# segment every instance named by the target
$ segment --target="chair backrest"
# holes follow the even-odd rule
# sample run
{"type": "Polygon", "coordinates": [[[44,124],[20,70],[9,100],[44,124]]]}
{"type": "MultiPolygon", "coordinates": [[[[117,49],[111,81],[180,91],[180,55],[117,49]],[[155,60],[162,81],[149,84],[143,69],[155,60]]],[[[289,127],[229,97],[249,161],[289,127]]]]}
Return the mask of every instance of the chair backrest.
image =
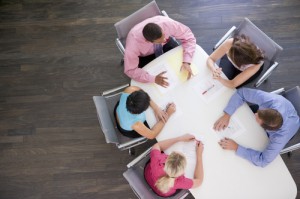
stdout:
{"type": "Polygon", "coordinates": [[[284,92],[283,93],[282,95],[292,103],[295,108],[297,112],[298,116],[300,116],[300,87],[298,86],[295,87],[290,89],[284,92]]]}
{"type": "Polygon", "coordinates": [[[255,43],[264,53],[266,57],[266,59],[270,61],[271,65],[276,59],[280,51],[281,52],[282,51],[282,47],[280,46],[269,37],[255,25],[247,18],[245,18],[238,27],[235,31],[235,34],[240,35],[244,34],[245,35],[249,37],[251,42],[255,43]]]}
{"type": "MultiPolygon", "coordinates": [[[[298,116],[300,116],[300,87],[298,86],[295,87],[283,92],[282,95],[284,97],[292,103],[295,108],[297,112],[298,116]]],[[[299,145],[300,142],[300,134],[299,129],[298,131],[294,136],[287,144],[285,147],[285,148],[292,147],[293,149],[293,146],[299,145]]],[[[294,150],[299,148],[299,146],[298,147],[294,147],[294,150]]]]}
{"type": "Polygon", "coordinates": [[[159,15],[163,15],[162,14],[158,6],[155,1],[153,1],[151,2],[140,9],[129,16],[114,24],[115,27],[118,35],[118,37],[124,46],[125,46],[125,41],[128,34],[131,29],[137,24],[145,20],[145,19],[159,15]]]}
{"type": "Polygon", "coordinates": [[[115,127],[114,119],[112,116],[114,104],[118,103],[117,102],[120,98],[120,94],[114,96],[113,97],[107,98],[104,96],[93,96],[93,98],[96,108],[97,114],[101,129],[104,134],[107,143],[112,143],[119,144],[119,140],[117,134],[117,130],[115,127]]]}
{"type": "Polygon", "coordinates": [[[151,148],[145,152],[132,161],[134,163],[133,165],[127,164],[131,166],[124,172],[123,175],[128,182],[134,192],[137,196],[138,198],[145,199],[174,199],[178,199],[186,197],[189,193],[189,191],[187,190],[182,190],[180,191],[175,195],[171,197],[160,197],[155,193],[153,192],[151,188],[148,184],[144,177],[144,169],[147,162],[149,161],[151,148]]]}

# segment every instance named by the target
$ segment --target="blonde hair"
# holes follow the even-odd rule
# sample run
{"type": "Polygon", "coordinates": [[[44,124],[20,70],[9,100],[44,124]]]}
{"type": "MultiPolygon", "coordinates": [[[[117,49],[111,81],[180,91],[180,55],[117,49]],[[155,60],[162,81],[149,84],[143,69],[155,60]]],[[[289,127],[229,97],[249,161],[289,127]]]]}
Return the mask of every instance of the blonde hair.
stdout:
{"type": "Polygon", "coordinates": [[[164,170],[166,174],[158,179],[155,185],[162,193],[166,193],[168,192],[170,188],[174,186],[175,179],[180,176],[184,174],[184,172],[186,165],[186,158],[181,154],[177,152],[172,152],[168,157],[165,163],[164,170]]]}

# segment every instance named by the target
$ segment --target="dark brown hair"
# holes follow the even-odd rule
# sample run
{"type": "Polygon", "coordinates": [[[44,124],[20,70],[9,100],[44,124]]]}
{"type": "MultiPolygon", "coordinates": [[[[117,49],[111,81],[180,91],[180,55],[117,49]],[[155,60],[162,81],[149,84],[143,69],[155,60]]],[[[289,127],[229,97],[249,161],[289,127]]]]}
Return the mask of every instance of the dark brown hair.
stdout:
{"type": "Polygon", "coordinates": [[[250,41],[249,37],[248,37],[244,35],[238,36],[238,35],[234,37],[234,38],[232,46],[229,51],[228,55],[233,62],[239,67],[243,65],[252,64],[258,64],[262,59],[263,61],[264,57],[263,52],[259,49],[258,49],[256,45],[251,42],[250,41]]]}
{"type": "Polygon", "coordinates": [[[282,116],[277,110],[273,109],[266,109],[262,110],[258,110],[257,112],[259,119],[261,119],[263,123],[261,126],[265,129],[268,130],[277,130],[281,127],[283,123],[283,119],[282,116]]]}
{"type": "Polygon", "coordinates": [[[148,24],[144,26],[143,31],[143,35],[147,41],[152,42],[157,39],[161,38],[162,36],[162,32],[161,27],[154,23],[148,23],[148,24]]]}

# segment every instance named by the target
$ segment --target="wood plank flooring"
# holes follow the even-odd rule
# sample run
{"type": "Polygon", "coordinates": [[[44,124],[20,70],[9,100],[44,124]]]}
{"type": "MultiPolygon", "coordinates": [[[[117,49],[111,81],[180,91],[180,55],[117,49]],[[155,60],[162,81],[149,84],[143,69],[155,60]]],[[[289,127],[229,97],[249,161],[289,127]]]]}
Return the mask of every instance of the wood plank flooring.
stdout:
{"type": "MultiPolygon", "coordinates": [[[[127,164],[133,157],[128,156],[126,151],[120,152],[114,145],[106,144],[98,123],[92,96],[98,95],[103,91],[130,82],[119,63],[122,57],[114,43],[116,33],[113,24],[150,2],[150,0],[59,0],[0,0],[0,199],[55,199],[136,198],[129,186],[122,176],[127,164]]],[[[191,28],[197,39],[197,43],[210,53],[214,44],[232,25],[237,25],[246,16],[284,48],[278,59],[280,66],[272,75],[264,86],[268,91],[283,87],[290,88],[300,84],[300,1],[296,0],[249,0],[157,0],[159,7],[167,12],[170,17],[183,23],[191,28]]],[[[293,153],[291,158],[283,157],[298,187],[298,198],[300,198],[300,150],[293,153]]],[[[151,142],[137,148],[137,153],[140,153],[154,142],[151,142]]]]}

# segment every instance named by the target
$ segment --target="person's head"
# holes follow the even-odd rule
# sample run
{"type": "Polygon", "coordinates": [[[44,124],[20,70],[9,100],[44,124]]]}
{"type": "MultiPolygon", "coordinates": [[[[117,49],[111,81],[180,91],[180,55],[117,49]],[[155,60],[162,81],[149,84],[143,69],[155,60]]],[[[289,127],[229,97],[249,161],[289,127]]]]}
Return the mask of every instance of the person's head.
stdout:
{"type": "Polygon", "coordinates": [[[150,98],[148,94],[142,90],[137,90],[139,91],[135,91],[128,96],[126,103],[126,107],[129,112],[133,114],[139,114],[143,112],[149,107],[150,103],[150,98]]]}
{"type": "Polygon", "coordinates": [[[160,26],[154,23],[147,23],[149,24],[145,25],[142,32],[143,32],[143,35],[146,40],[152,43],[164,43],[165,41],[164,35],[160,26]]]}
{"type": "Polygon", "coordinates": [[[176,178],[184,174],[184,172],[186,165],[186,159],[183,154],[176,152],[172,152],[168,157],[165,163],[164,170],[166,174],[166,175],[161,177],[155,184],[155,185],[162,193],[166,193],[168,192],[170,188],[174,186],[174,182],[176,178]]]}
{"type": "Polygon", "coordinates": [[[250,43],[249,37],[244,36],[246,35],[242,35],[240,36],[235,36],[233,42],[232,46],[229,51],[228,54],[229,58],[239,67],[243,65],[252,64],[258,64],[262,59],[263,61],[264,57],[263,52],[259,49],[258,49],[256,45],[251,42],[250,43]]]}
{"type": "Polygon", "coordinates": [[[283,124],[283,120],[282,116],[277,110],[273,109],[266,109],[262,110],[258,110],[256,114],[255,113],[256,120],[264,129],[274,131],[278,130],[282,125],[283,124]]]}

